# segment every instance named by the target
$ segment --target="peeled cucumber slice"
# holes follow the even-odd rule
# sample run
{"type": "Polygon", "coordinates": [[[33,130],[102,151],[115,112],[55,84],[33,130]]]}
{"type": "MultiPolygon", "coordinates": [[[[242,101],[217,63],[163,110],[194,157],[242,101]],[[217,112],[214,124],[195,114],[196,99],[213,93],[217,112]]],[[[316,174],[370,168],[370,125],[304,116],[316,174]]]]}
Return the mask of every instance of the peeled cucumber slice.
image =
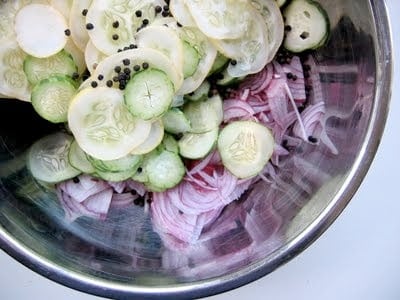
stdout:
{"type": "Polygon", "coordinates": [[[164,128],[163,123],[159,120],[152,122],[152,126],[149,134],[146,140],[140,145],[132,150],[132,151],[129,153],[138,155],[141,154],[146,154],[157,148],[162,141],[164,136],[164,128]]]}
{"type": "Polygon", "coordinates": [[[136,45],[139,47],[151,48],[159,51],[166,55],[174,64],[177,70],[183,70],[183,47],[180,39],[175,30],[165,26],[148,26],[139,31],[135,36],[136,40],[136,45]]]}
{"type": "Polygon", "coordinates": [[[184,1],[180,0],[170,0],[169,7],[170,10],[173,16],[177,22],[184,26],[196,26],[196,24],[187,6],[184,1]]]}
{"type": "Polygon", "coordinates": [[[86,153],[98,159],[105,160],[109,160],[118,159],[127,155],[136,147],[143,143],[149,135],[151,128],[151,122],[146,121],[134,118],[127,109],[124,104],[124,96],[122,91],[116,89],[104,87],[99,87],[95,89],[90,88],[82,90],[75,96],[70,105],[68,113],[68,122],[70,129],[79,145],[86,153]]]}
{"type": "Polygon", "coordinates": [[[265,166],[272,155],[274,147],[274,139],[270,130],[262,124],[251,121],[235,121],[223,128],[218,138],[218,150],[221,156],[222,161],[224,165],[231,173],[239,178],[250,178],[257,175],[265,166]]]}
{"type": "Polygon", "coordinates": [[[182,138],[178,141],[180,155],[186,158],[191,159],[198,159],[202,158],[206,156],[213,150],[218,138],[219,128],[217,127],[207,132],[198,134],[194,133],[188,133],[184,134],[182,138]]]}
{"type": "Polygon", "coordinates": [[[92,42],[93,41],[89,41],[86,46],[84,54],[84,58],[86,63],[87,68],[91,74],[92,73],[93,73],[97,67],[99,63],[107,57],[108,56],[104,54],[96,48],[92,42]]]}
{"type": "Polygon", "coordinates": [[[102,52],[108,55],[115,54],[118,50],[135,43],[134,36],[139,28],[142,28],[144,18],[150,23],[156,18],[155,7],[158,5],[162,7],[166,4],[161,0],[127,1],[119,1],[117,4],[115,1],[93,0],[92,4],[87,15],[87,23],[93,24],[94,28],[88,31],[90,38],[95,46],[102,52]],[[137,11],[141,12],[140,17],[136,16],[137,11]]]}
{"type": "Polygon", "coordinates": [[[85,48],[89,40],[89,36],[87,32],[86,25],[87,24],[86,19],[82,12],[90,7],[92,0],[73,0],[70,12],[69,21],[69,28],[71,31],[71,37],[73,41],[79,49],[83,52],[85,51],[85,48]]]}
{"type": "Polygon", "coordinates": [[[251,18],[251,16],[247,10],[247,1],[223,0],[218,1],[212,0],[203,0],[199,1],[187,1],[185,2],[192,17],[196,23],[198,28],[208,37],[216,39],[232,39],[239,38],[243,32],[247,30],[247,24],[251,18]]]}
{"type": "Polygon", "coordinates": [[[64,32],[68,28],[67,23],[63,15],[51,6],[40,4],[31,4],[25,6],[19,10],[15,18],[15,25],[14,27],[18,44],[25,52],[35,57],[41,58],[48,57],[57,53],[63,49],[67,42],[67,38],[64,32]]]}

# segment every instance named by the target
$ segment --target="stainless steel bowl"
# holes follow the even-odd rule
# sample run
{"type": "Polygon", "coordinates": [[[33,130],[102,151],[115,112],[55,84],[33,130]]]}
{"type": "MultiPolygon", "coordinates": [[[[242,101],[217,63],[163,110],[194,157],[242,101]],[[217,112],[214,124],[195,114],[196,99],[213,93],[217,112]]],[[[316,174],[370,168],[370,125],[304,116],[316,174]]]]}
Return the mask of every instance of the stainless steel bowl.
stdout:
{"type": "Polygon", "coordinates": [[[304,163],[313,165],[316,171],[296,175],[297,182],[290,182],[290,171],[278,173],[278,179],[286,183],[286,189],[279,191],[264,183],[260,183],[242,199],[228,208],[243,213],[252,209],[263,218],[263,229],[256,247],[249,251],[239,246],[250,236],[239,223],[229,231],[218,235],[218,231],[224,224],[224,214],[212,229],[215,239],[212,251],[203,251],[208,245],[199,245],[184,254],[177,255],[166,250],[151,227],[148,217],[137,207],[110,216],[105,223],[82,219],[70,224],[63,221],[61,209],[52,195],[44,193],[30,181],[23,164],[19,158],[34,140],[51,128],[34,116],[26,103],[2,100],[0,106],[0,247],[26,266],[52,280],[81,291],[110,298],[171,299],[203,297],[232,289],[248,283],[273,271],[300,253],[325,231],[346,206],[361,183],[373,159],[383,132],[389,106],[392,70],[391,34],[384,0],[335,1],[323,0],[323,4],[328,10],[333,29],[329,44],[316,54],[323,81],[328,115],[337,116],[327,119],[328,133],[339,150],[339,155],[304,147],[304,163]],[[217,259],[213,253],[225,251],[224,260],[217,259]],[[318,174],[320,180],[313,180],[311,185],[309,178],[318,174]],[[19,172],[8,172],[17,168],[19,172]]]}

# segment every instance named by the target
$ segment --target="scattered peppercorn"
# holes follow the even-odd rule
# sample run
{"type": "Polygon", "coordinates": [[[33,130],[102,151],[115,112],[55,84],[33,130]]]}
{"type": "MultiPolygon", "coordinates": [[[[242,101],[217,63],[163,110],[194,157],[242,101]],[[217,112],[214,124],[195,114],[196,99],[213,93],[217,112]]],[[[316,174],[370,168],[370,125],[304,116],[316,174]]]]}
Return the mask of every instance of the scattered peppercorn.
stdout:
{"type": "Polygon", "coordinates": [[[127,75],[131,74],[131,69],[127,68],[124,68],[123,72],[127,75]]]}
{"type": "Polygon", "coordinates": [[[138,47],[136,45],[132,44],[130,44],[129,47],[131,49],[135,49],[138,47]]]}
{"type": "Polygon", "coordinates": [[[94,29],[94,25],[92,23],[88,23],[87,25],[86,23],[86,28],[87,30],[91,30],[94,29]]]}
{"type": "Polygon", "coordinates": [[[291,31],[292,29],[293,28],[289,25],[286,25],[284,28],[285,31],[291,31]]]}
{"type": "Polygon", "coordinates": [[[162,12],[162,7],[158,5],[155,7],[155,13],[158,14],[162,12]]]}
{"type": "Polygon", "coordinates": [[[318,141],[318,139],[312,136],[309,136],[308,139],[309,142],[313,143],[317,143],[318,141]]]}
{"type": "Polygon", "coordinates": [[[114,70],[116,73],[120,73],[121,71],[121,66],[116,66],[114,69],[114,70]]]}
{"type": "Polygon", "coordinates": [[[232,60],[230,61],[231,65],[235,66],[236,64],[237,66],[237,61],[236,60],[232,60]]]}
{"type": "Polygon", "coordinates": [[[82,11],[82,15],[85,16],[87,15],[88,11],[88,9],[83,9],[82,11]]]}
{"type": "Polygon", "coordinates": [[[71,33],[70,29],[66,29],[64,32],[66,36],[70,36],[71,34],[71,33]]]}
{"type": "Polygon", "coordinates": [[[101,73],[99,76],[98,74],[98,80],[100,80],[100,81],[104,79],[104,77],[101,73]]]}
{"type": "Polygon", "coordinates": [[[147,19],[143,19],[142,24],[145,26],[149,24],[149,20],[147,19]]]}
{"type": "Polygon", "coordinates": [[[142,65],[143,69],[145,69],[145,70],[149,68],[149,64],[146,62],[145,61],[142,65]]]}
{"type": "Polygon", "coordinates": [[[142,15],[142,11],[141,10],[137,10],[135,13],[135,14],[137,17],[141,17],[142,15]]]}
{"type": "Polygon", "coordinates": [[[133,70],[137,72],[140,71],[141,68],[140,65],[135,65],[133,68],[133,70]]]}
{"type": "Polygon", "coordinates": [[[169,15],[169,11],[163,11],[162,14],[163,17],[168,17],[169,15]]]}
{"type": "Polygon", "coordinates": [[[106,83],[107,87],[110,87],[110,89],[113,85],[113,81],[112,80],[108,80],[106,83]]]}
{"type": "Polygon", "coordinates": [[[74,177],[73,180],[74,183],[76,184],[80,182],[80,179],[78,177],[74,177]]]}
{"type": "Polygon", "coordinates": [[[92,87],[95,88],[99,85],[98,84],[96,81],[92,81],[91,84],[92,87]]]}
{"type": "Polygon", "coordinates": [[[130,65],[130,60],[128,59],[124,59],[123,62],[124,65],[126,66],[130,65]]]}
{"type": "Polygon", "coordinates": [[[113,34],[112,37],[113,40],[118,40],[119,39],[119,35],[117,34],[113,34]]]}
{"type": "Polygon", "coordinates": [[[113,27],[114,28],[118,28],[120,24],[118,23],[120,22],[116,21],[115,22],[114,21],[112,25],[113,27]]]}

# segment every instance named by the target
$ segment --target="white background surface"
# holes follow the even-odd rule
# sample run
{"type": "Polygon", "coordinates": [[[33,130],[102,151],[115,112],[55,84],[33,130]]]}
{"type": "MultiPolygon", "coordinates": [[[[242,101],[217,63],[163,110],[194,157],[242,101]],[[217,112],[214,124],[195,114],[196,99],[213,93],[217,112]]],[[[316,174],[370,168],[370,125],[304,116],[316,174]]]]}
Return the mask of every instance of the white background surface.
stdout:
{"type": "MultiPolygon", "coordinates": [[[[394,79],[391,108],[383,139],[377,155],[367,176],[355,196],[345,210],[335,222],[316,242],[294,259],[271,274],[255,282],[230,292],[207,298],[211,300],[234,300],[249,297],[253,300],[264,299],[281,300],[296,299],[353,300],[357,299],[370,300],[400,300],[400,198],[398,194],[400,162],[398,158],[400,147],[400,93],[398,89],[400,82],[400,64],[396,65],[394,79]]],[[[0,251],[0,299],[20,300],[25,299],[90,300],[103,299],[67,288],[38,275],[0,251]]],[[[389,11],[392,17],[392,29],[394,37],[394,57],[400,58],[400,0],[387,0],[389,11]]]]}

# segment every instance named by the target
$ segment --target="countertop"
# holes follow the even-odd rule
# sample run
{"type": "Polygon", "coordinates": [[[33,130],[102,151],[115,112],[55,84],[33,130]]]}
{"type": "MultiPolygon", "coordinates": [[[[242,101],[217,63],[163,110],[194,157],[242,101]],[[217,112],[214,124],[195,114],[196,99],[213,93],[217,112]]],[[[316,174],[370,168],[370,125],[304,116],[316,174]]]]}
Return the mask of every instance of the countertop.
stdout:
{"type": "MultiPolygon", "coordinates": [[[[400,300],[400,201],[398,195],[400,159],[398,159],[400,146],[400,92],[396,89],[400,83],[400,63],[395,67],[391,106],[385,132],[372,166],[358,191],[344,211],[328,230],[316,241],[299,255],[269,275],[257,281],[235,290],[208,298],[210,300],[227,300],[244,299],[250,296],[252,300],[271,299],[276,300],[297,299],[352,300],[356,299],[371,300],[400,300]]],[[[89,300],[104,299],[76,291],[49,280],[35,273],[0,251],[0,298],[18,300],[26,299],[89,300]]],[[[400,19],[395,14],[400,11],[400,0],[386,0],[391,18],[394,43],[394,57],[400,57],[400,19]]]]}

